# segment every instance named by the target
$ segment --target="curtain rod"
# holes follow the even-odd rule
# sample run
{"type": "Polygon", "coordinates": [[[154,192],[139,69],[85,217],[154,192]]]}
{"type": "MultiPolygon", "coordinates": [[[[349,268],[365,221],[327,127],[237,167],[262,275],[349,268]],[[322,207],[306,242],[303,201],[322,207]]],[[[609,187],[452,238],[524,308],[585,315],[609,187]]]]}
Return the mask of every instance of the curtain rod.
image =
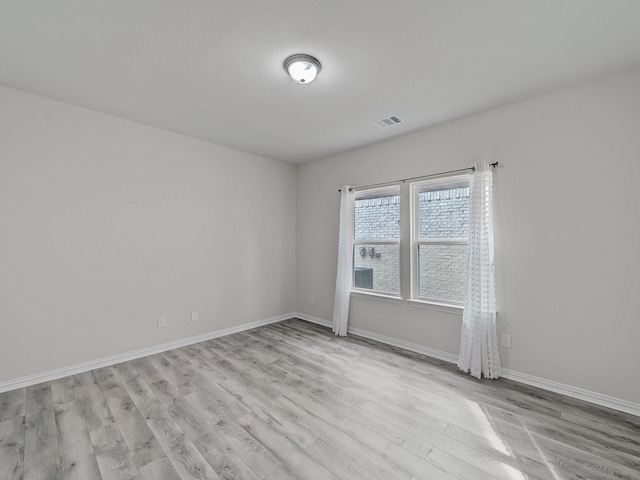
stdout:
{"type": "MultiPolygon", "coordinates": [[[[405,183],[409,181],[420,179],[447,174],[454,173],[471,170],[471,171],[475,171],[475,165],[470,167],[448,171],[431,174],[403,179],[387,182],[375,184],[353,187],[348,190],[352,191],[376,187],[396,184],[405,183]]],[[[498,166],[500,162],[489,163],[490,166],[494,168],[498,166]]],[[[338,189],[339,194],[343,190],[338,189]]]]}

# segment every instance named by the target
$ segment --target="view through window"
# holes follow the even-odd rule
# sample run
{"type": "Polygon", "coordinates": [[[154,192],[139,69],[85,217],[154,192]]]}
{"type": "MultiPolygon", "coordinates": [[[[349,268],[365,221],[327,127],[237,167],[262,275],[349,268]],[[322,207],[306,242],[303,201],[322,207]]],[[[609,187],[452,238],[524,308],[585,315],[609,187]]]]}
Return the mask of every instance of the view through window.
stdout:
{"type": "Polygon", "coordinates": [[[359,192],[355,200],[353,270],[353,288],[389,294],[400,295],[400,259],[399,255],[400,237],[400,187],[384,188],[359,192]]]}
{"type": "Polygon", "coordinates": [[[468,245],[469,191],[468,180],[465,176],[418,183],[413,186],[413,205],[416,218],[413,238],[414,272],[414,297],[423,300],[462,305],[464,298],[468,245]]]}
{"type": "Polygon", "coordinates": [[[469,216],[469,189],[468,174],[412,183],[411,190],[410,238],[401,239],[400,221],[401,217],[400,186],[389,187],[360,191],[356,193],[354,219],[353,290],[365,293],[377,293],[400,297],[400,244],[405,241],[412,243],[406,252],[411,255],[411,299],[421,301],[456,306],[462,306],[464,298],[468,251],[469,216]]]}

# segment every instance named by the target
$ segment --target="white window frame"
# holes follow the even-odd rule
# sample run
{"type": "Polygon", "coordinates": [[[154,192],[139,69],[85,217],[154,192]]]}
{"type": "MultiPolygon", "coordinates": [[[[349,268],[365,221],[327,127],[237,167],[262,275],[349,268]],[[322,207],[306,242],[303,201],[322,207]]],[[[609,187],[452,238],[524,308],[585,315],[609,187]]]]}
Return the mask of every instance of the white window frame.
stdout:
{"type": "Polygon", "coordinates": [[[410,254],[411,276],[411,297],[408,303],[413,306],[427,305],[437,307],[441,307],[445,311],[455,312],[463,310],[463,301],[458,302],[419,295],[419,247],[422,245],[468,245],[468,238],[452,238],[419,240],[419,209],[418,205],[419,197],[419,189],[424,186],[444,186],[459,182],[465,182],[468,186],[469,180],[469,174],[462,174],[415,182],[411,182],[410,203],[410,213],[411,217],[410,228],[411,243],[410,254]]]}
{"type": "MultiPolygon", "coordinates": [[[[364,296],[381,300],[388,299],[395,303],[402,300],[401,294],[402,290],[402,277],[401,266],[402,262],[401,255],[401,235],[395,240],[356,240],[355,235],[355,228],[354,233],[351,270],[352,272],[351,293],[355,296],[364,296]],[[375,246],[378,245],[398,245],[398,284],[399,288],[398,293],[379,290],[359,288],[355,287],[355,252],[359,245],[375,246]]],[[[356,201],[369,197],[381,196],[388,192],[398,196],[400,201],[401,194],[400,185],[389,186],[366,189],[356,191],[355,198],[356,201]]],[[[402,203],[400,203],[400,219],[402,215],[402,203]]],[[[354,223],[355,221],[355,211],[354,213],[354,223]]]]}

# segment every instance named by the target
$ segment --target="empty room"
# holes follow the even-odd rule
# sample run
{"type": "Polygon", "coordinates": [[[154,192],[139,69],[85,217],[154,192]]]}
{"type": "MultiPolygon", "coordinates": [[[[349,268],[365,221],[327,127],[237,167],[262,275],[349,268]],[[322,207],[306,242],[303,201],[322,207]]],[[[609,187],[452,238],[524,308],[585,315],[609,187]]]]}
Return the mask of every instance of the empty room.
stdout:
{"type": "Polygon", "coordinates": [[[0,0],[0,480],[580,480],[640,480],[640,315],[633,298],[640,293],[640,8],[639,0],[271,0],[57,0],[0,0]]]}

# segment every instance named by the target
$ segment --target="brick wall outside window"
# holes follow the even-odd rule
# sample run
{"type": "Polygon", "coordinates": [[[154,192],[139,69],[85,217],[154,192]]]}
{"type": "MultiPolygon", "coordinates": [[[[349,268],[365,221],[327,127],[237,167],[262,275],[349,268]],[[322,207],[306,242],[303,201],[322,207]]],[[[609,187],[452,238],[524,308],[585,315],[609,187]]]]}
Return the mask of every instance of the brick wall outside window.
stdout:
{"type": "MultiPolygon", "coordinates": [[[[452,301],[463,301],[464,291],[468,247],[464,245],[421,245],[419,249],[419,295],[426,297],[452,301]]],[[[419,228],[419,239],[437,239],[468,238],[468,216],[469,212],[468,199],[468,187],[423,192],[418,194],[419,228]]]]}
{"type": "MultiPolygon", "coordinates": [[[[398,195],[358,200],[355,201],[355,240],[396,240],[400,238],[400,201],[398,195]]],[[[373,268],[373,290],[399,293],[399,250],[398,245],[356,245],[354,253],[354,268],[373,268]],[[373,247],[376,255],[369,257],[369,247],[373,247]],[[360,247],[365,247],[365,256],[360,255],[360,247]]]]}
{"type": "MultiPolygon", "coordinates": [[[[457,301],[461,301],[464,293],[464,281],[466,270],[467,247],[460,245],[423,245],[420,250],[419,263],[420,270],[419,287],[420,296],[457,301]]],[[[454,188],[420,193],[418,198],[419,226],[419,235],[421,239],[448,238],[468,238],[468,188],[454,188]]],[[[355,240],[400,239],[400,203],[398,194],[393,196],[356,200],[355,205],[355,240]]],[[[399,254],[397,245],[356,245],[354,251],[354,268],[373,268],[373,290],[399,292],[399,254]],[[374,246],[376,256],[369,256],[369,246],[374,246]],[[360,247],[365,247],[365,256],[360,254],[360,247]]]]}

